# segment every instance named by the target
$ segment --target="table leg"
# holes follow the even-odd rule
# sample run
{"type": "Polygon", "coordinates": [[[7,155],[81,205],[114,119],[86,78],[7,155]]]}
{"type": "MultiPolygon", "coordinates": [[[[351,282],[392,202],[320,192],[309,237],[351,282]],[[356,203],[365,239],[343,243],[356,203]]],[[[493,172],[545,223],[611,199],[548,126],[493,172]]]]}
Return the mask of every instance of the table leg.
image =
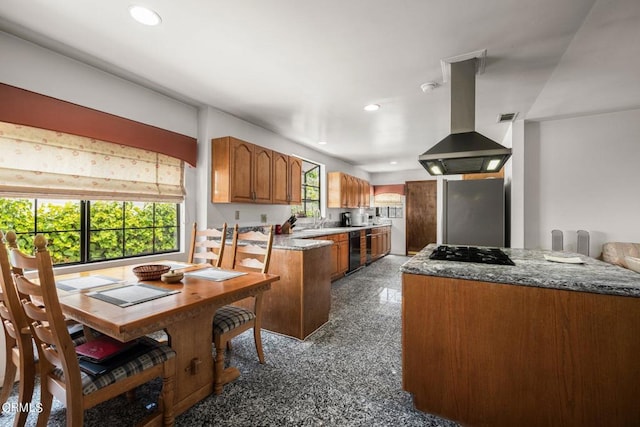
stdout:
{"type": "Polygon", "coordinates": [[[173,323],[166,328],[170,345],[176,352],[175,415],[183,412],[212,393],[214,381],[214,371],[212,351],[212,324],[214,311],[200,313],[197,317],[189,318],[173,323]]]}

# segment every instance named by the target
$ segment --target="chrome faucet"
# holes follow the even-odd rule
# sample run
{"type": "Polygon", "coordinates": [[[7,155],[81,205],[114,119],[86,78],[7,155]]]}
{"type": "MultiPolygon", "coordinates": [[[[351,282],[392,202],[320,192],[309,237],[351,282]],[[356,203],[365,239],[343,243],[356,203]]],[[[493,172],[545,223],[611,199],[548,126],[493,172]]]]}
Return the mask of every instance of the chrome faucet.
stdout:
{"type": "Polygon", "coordinates": [[[316,209],[313,214],[313,228],[319,229],[323,228],[325,221],[326,223],[326,218],[322,218],[320,210],[316,209]]]}

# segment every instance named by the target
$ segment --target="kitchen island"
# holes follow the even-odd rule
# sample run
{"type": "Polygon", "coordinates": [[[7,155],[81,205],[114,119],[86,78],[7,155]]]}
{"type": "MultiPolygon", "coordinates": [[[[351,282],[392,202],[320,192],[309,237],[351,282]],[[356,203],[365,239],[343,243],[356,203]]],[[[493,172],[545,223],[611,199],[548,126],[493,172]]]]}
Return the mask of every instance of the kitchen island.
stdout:
{"type": "MultiPolygon", "coordinates": [[[[350,231],[359,230],[390,228],[388,224],[365,227],[339,227],[308,229],[274,237],[269,272],[280,276],[280,280],[274,283],[270,291],[264,294],[262,308],[263,312],[262,328],[274,332],[303,340],[328,321],[331,304],[331,281],[337,277],[334,273],[336,264],[343,265],[349,262],[349,246],[348,241],[336,243],[326,238],[335,235],[347,235],[350,231]]],[[[224,256],[222,267],[231,268],[231,257],[224,256]]],[[[254,306],[252,300],[239,303],[250,309],[254,306]]],[[[346,267],[339,276],[344,274],[346,267]]],[[[246,243],[239,240],[239,244],[246,243]]]]}
{"type": "Polygon", "coordinates": [[[414,395],[415,406],[420,410],[454,420],[464,425],[483,426],[537,426],[541,425],[586,426],[640,425],[640,406],[637,401],[640,390],[640,274],[581,255],[584,264],[553,263],[544,259],[545,254],[567,257],[565,253],[517,249],[503,249],[516,265],[508,266],[432,260],[428,258],[436,246],[431,244],[402,266],[403,280],[402,327],[403,388],[414,395]]]}

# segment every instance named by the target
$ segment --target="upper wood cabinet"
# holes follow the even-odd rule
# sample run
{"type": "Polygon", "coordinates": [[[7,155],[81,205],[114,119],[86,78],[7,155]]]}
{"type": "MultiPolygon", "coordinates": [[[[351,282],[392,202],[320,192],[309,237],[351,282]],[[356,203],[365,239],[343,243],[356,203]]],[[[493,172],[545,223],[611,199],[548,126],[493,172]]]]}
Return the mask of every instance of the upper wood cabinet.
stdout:
{"type": "Polygon", "coordinates": [[[300,203],[301,179],[301,160],[233,137],[228,136],[212,139],[212,201],[218,203],[254,203],[275,204],[300,203]]]}
{"type": "Polygon", "coordinates": [[[273,204],[297,204],[301,203],[302,160],[296,157],[290,156],[273,151],[273,180],[272,184],[273,196],[273,204]]]}
{"type": "Polygon", "coordinates": [[[369,192],[370,190],[370,184],[366,181],[341,172],[330,172],[328,175],[328,208],[347,208],[370,207],[370,202],[369,192]]]}
{"type": "Polygon", "coordinates": [[[272,175],[272,151],[232,137],[223,137],[212,140],[212,202],[259,203],[272,203],[272,191],[271,187],[272,175]]]}

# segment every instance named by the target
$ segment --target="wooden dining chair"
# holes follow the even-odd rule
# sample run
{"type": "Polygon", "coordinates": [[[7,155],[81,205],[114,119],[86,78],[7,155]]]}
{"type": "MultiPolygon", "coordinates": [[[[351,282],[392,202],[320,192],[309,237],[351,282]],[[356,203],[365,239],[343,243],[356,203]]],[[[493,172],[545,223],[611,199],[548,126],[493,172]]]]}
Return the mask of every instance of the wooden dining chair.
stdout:
{"type": "MultiPolygon", "coordinates": [[[[23,253],[18,246],[18,236],[13,230],[6,232],[6,238],[9,247],[11,264],[11,270],[13,274],[23,275],[25,270],[37,270],[36,257],[23,253]]],[[[66,323],[75,345],[78,345],[87,341],[95,339],[95,333],[88,327],[70,319],[66,319],[66,323]]],[[[37,358],[37,350],[35,355],[37,358]]]]}
{"type": "Polygon", "coordinates": [[[227,225],[225,222],[220,230],[215,228],[199,230],[197,228],[197,223],[194,222],[191,235],[191,246],[188,259],[188,263],[204,262],[212,264],[215,267],[220,267],[223,259],[227,230],[227,225]]]}
{"type": "MultiPolygon", "coordinates": [[[[158,413],[153,414],[154,420],[162,416],[163,425],[173,425],[174,418],[173,407],[173,396],[175,372],[175,353],[171,348],[144,337],[139,340],[140,345],[147,347],[143,352],[122,359],[122,363],[102,374],[96,375],[89,375],[81,371],[74,345],[68,332],[58,297],[50,254],[46,248],[46,239],[41,235],[37,235],[34,240],[36,251],[35,255],[39,284],[34,283],[22,275],[13,275],[18,292],[28,297],[21,301],[26,316],[32,323],[32,329],[40,357],[40,380],[42,411],[38,416],[38,426],[45,427],[50,414],[53,396],[65,403],[67,410],[67,426],[83,426],[84,410],[124,393],[157,377],[163,377],[163,384],[158,413]]],[[[18,250],[13,249],[11,253],[12,257],[18,250]]]]}
{"type": "MultiPolygon", "coordinates": [[[[213,322],[213,339],[216,350],[215,369],[215,385],[214,390],[216,394],[221,394],[223,385],[234,378],[224,378],[224,354],[225,348],[231,349],[229,340],[253,327],[254,333],[254,340],[260,364],[264,364],[264,356],[261,338],[262,301],[263,293],[260,293],[253,298],[253,309],[232,305],[223,306],[216,311],[213,322]]],[[[267,233],[252,231],[245,233],[239,233],[237,223],[233,231],[232,252],[233,250],[232,268],[244,271],[256,271],[264,273],[268,272],[273,242],[273,226],[270,226],[267,233]],[[242,245],[237,242],[243,240],[242,245]]]]}
{"type": "Polygon", "coordinates": [[[0,405],[4,405],[12,391],[16,376],[19,370],[19,381],[18,408],[22,408],[15,413],[14,426],[24,426],[28,415],[34,389],[37,366],[37,359],[33,344],[32,333],[21,304],[21,298],[15,286],[9,261],[7,248],[3,234],[0,230],[0,317],[3,323],[3,328],[5,336],[5,372],[0,399],[0,405]]]}

